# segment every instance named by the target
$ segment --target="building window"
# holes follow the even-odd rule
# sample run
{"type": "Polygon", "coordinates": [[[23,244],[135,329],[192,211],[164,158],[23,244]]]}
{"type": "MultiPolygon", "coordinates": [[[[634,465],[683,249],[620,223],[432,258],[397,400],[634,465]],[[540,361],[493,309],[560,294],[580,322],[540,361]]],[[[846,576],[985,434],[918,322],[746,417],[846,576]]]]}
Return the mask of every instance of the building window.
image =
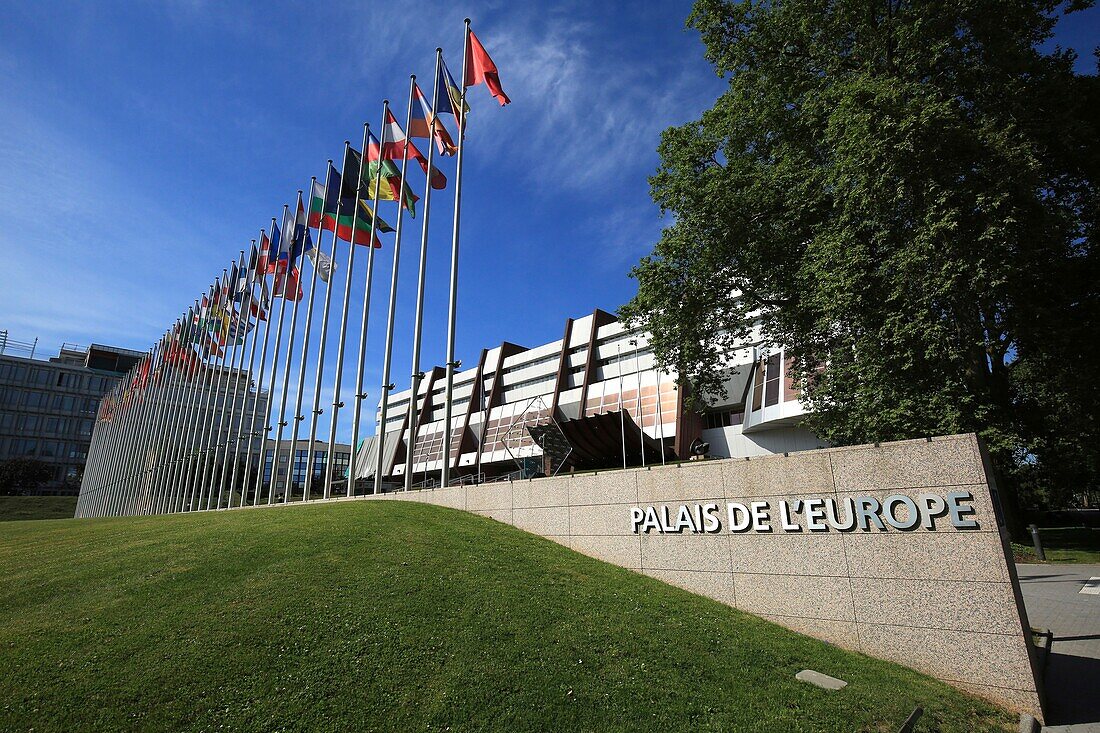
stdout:
{"type": "Polygon", "coordinates": [[[778,404],[779,400],[781,369],[781,355],[777,353],[769,356],[766,363],[765,390],[765,406],[772,406],[778,404]]]}
{"type": "Polygon", "coordinates": [[[35,454],[37,447],[37,441],[33,439],[23,439],[17,438],[11,440],[10,447],[10,454],[14,456],[31,456],[35,454]]]}
{"type": "Polygon", "coordinates": [[[705,418],[706,428],[711,429],[729,427],[741,425],[743,421],[743,409],[740,405],[736,407],[708,413],[705,413],[705,418]]]}

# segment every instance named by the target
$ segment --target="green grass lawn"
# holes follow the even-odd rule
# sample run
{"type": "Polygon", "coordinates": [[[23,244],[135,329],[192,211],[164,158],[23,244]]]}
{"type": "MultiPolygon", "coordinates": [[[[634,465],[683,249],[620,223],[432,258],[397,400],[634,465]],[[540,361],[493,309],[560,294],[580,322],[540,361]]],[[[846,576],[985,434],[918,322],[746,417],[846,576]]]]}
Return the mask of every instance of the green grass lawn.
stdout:
{"type": "Polygon", "coordinates": [[[72,519],[75,513],[77,501],[77,496],[0,496],[0,521],[40,519],[72,519]]]}
{"type": "MultiPolygon", "coordinates": [[[[1062,528],[1040,528],[1040,537],[1047,563],[1100,563],[1100,528],[1078,527],[1066,527],[1062,528]]],[[[1017,562],[1033,563],[1038,562],[1032,545],[1013,543],[1013,553],[1017,562]]]]}
{"type": "Polygon", "coordinates": [[[501,523],[453,510],[404,502],[350,502],[341,504],[158,517],[9,523],[0,533],[0,730],[105,731],[212,730],[577,731],[894,731],[918,704],[926,710],[917,731],[1016,730],[1013,716],[912,670],[833,647],[641,575],[591,559],[501,523]],[[849,681],[842,691],[828,692],[793,679],[805,667],[849,681]]]}

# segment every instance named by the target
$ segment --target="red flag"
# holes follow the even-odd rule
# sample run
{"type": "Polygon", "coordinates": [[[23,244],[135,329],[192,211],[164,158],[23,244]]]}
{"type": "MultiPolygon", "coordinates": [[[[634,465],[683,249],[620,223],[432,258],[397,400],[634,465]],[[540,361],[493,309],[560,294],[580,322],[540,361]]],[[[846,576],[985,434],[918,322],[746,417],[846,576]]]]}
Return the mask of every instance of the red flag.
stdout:
{"type": "Polygon", "coordinates": [[[470,29],[466,65],[466,75],[464,81],[465,88],[485,82],[492,96],[500,102],[501,106],[509,104],[510,100],[503,90],[501,86],[497,67],[475,34],[470,29]]]}
{"type": "Polygon", "coordinates": [[[281,261],[275,276],[274,285],[274,297],[283,297],[292,302],[300,300],[304,294],[300,284],[300,272],[297,266],[290,268],[289,277],[287,274],[287,262],[281,261]]]}

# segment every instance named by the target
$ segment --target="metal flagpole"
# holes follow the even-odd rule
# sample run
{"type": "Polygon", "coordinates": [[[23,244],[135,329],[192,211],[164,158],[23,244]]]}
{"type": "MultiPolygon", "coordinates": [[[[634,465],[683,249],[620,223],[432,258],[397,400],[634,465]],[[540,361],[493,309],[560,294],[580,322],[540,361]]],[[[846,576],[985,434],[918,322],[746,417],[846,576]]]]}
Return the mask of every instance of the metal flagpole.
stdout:
{"type": "Polygon", "coordinates": [[[229,325],[227,331],[227,342],[232,338],[231,351],[228,359],[229,365],[224,378],[224,384],[219,395],[220,406],[216,412],[217,418],[210,451],[210,472],[208,481],[210,489],[207,505],[209,510],[214,496],[214,483],[217,479],[218,494],[217,503],[213,508],[220,509],[223,494],[225,463],[218,464],[218,457],[227,455],[226,448],[231,437],[232,424],[240,380],[239,365],[244,353],[244,344],[248,334],[241,336],[242,321],[246,318],[243,309],[238,309],[234,304],[241,270],[244,266],[244,251],[240,252],[238,264],[226,295],[226,303],[229,313],[229,325]],[[224,434],[225,443],[221,442],[224,434]]]}
{"type": "MultiPolygon", "coordinates": [[[[408,426],[404,482],[404,491],[410,491],[412,484],[413,461],[418,413],[417,405],[419,384],[423,376],[420,366],[420,361],[428,236],[429,231],[431,187],[435,144],[434,135],[436,118],[434,108],[432,118],[428,120],[430,137],[427,161],[428,167],[422,211],[423,218],[420,245],[417,293],[414,322],[411,379],[411,390],[406,421],[408,426]]],[[[434,79],[432,89],[434,94],[438,87],[439,71],[442,49],[437,47],[434,79]]],[[[410,134],[406,128],[406,135],[410,134]]]]}
{"type": "Polygon", "coordinates": [[[202,341],[201,373],[194,393],[190,412],[188,448],[184,453],[179,468],[178,482],[181,504],[180,511],[193,511],[194,501],[193,478],[199,450],[205,411],[204,407],[214,387],[216,352],[211,352],[206,346],[207,340],[212,339],[209,330],[210,315],[214,300],[214,296],[220,286],[220,281],[216,281],[208,290],[206,306],[200,306],[197,332],[202,341]]]}
{"type": "Polygon", "coordinates": [[[157,514],[160,510],[161,497],[157,480],[157,475],[162,462],[168,421],[171,414],[171,407],[175,384],[174,380],[170,380],[168,361],[171,346],[181,330],[182,316],[173,325],[162,341],[163,351],[156,375],[158,384],[157,407],[150,435],[150,444],[153,461],[146,470],[146,480],[149,486],[149,498],[145,510],[145,514],[157,514]]]}
{"type": "Polygon", "coordinates": [[[143,515],[150,515],[154,502],[155,487],[151,480],[159,452],[159,444],[165,399],[164,363],[167,343],[178,323],[178,322],[160,340],[158,357],[150,371],[148,380],[151,384],[155,378],[145,441],[146,458],[142,461],[141,474],[142,493],[143,497],[139,511],[143,515]]]}
{"type": "MultiPolygon", "coordinates": [[[[402,151],[402,162],[400,175],[398,207],[391,279],[381,390],[381,407],[379,429],[381,435],[385,436],[387,419],[389,393],[395,387],[390,382],[396,302],[398,283],[404,202],[404,195],[408,158],[408,132],[414,100],[415,75],[411,75],[405,131],[405,144],[402,151]]],[[[374,478],[374,493],[381,493],[385,451],[379,450],[377,454],[376,468],[374,478]]],[[[385,447],[385,437],[379,447],[385,447]]],[[[430,189],[431,178],[429,170],[428,179],[430,189]]],[[[407,453],[411,454],[412,447],[408,446],[407,453]]]]}
{"type": "Polygon", "coordinates": [[[149,458],[145,463],[143,479],[147,486],[146,495],[142,514],[158,513],[159,505],[159,485],[155,482],[156,472],[161,460],[166,420],[170,407],[169,401],[175,384],[169,381],[167,362],[170,344],[179,330],[180,323],[178,319],[169,331],[161,338],[161,353],[156,367],[151,374],[151,378],[156,380],[154,399],[154,409],[148,437],[148,446],[149,458]]]}
{"type": "MultiPolygon", "coordinates": [[[[349,477],[349,492],[354,492],[355,476],[358,464],[357,458],[359,450],[359,433],[362,405],[367,396],[363,391],[363,384],[366,350],[366,344],[370,310],[375,252],[373,244],[377,229],[378,207],[382,174],[381,150],[386,140],[386,120],[388,108],[388,100],[383,100],[383,109],[381,135],[379,143],[379,161],[373,176],[374,190],[372,199],[373,215],[371,226],[371,245],[368,255],[365,289],[361,320],[361,330],[357,365],[356,390],[353,414],[352,443],[349,477]]],[[[376,439],[379,451],[384,448],[384,431],[376,439]]],[[[364,148],[362,155],[367,156],[369,152],[364,148]]],[[[364,163],[369,169],[370,164],[364,163]]],[[[402,190],[399,195],[404,196],[402,190]]]]}
{"type": "Polygon", "coordinates": [[[617,356],[616,363],[619,380],[618,406],[620,414],[623,469],[627,468],[626,457],[625,418],[623,400],[623,377],[622,370],[621,341],[616,343],[616,350],[617,356]]]}
{"type": "MultiPolygon", "coordinates": [[[[199,439],[196,446],[194,466],[189,477],[189,507],[197,507],[201,511],[203,492],[202,479],[211,425],[214,418],[212,407],[220,386],[224,358],[228,350],[223,344],[218,344],[221,354],[215,353],[214,366],[200,413],[199,429],[199,439]],[[195,499],[193,504],[191,498],[195,499]]],[[[224,269],[219,288],[214,291],[220,302],[221,291],[225,289],[228,278],[228,270],[224,269]]],[[[214,302],[212,298],[208,313],[213,310],[214,302]]],[[[221,325],[217,332],[221,334],[221,325]]],[[[214,338],[216,344],[219,339],[214,338]]]]}
{"type": "Polygon", "coordinates": [[[451,423],[452,419],[454,371],[456,366],[454,353],[456,320],[460,230],[461,188],[463,165],[466,114],[465,109],[467,60],[469,51],[470,19],[466,18],[464,22],[464,32],[461,97],[456,114],[461,116],[458,125],[459,136],[456,166],[455,199],[453,222],[447,342],[446,361],[446,385],[445,389],[443,463],[441,471],[441,487],[446,487],[449,482],[451,451],[453,440],[451,423]]]}
{"type": "MultiPolygon", "coordinates": [[[[248,488],[251,484],[249,477],[256,434],[255,429],[265,370],[265,363],[269,333],[273,314],[271,310],[266,284],[266,265],[270,258],[270,245],[264,257],[265,272],[256,272],[260,283],[259,312],[265,315],[264,333],[260,350],[260,365],[255,383],[255,395],[252,400],[251,416],[247,433],[244,429],[245,413],[248,412],[247,405],[241,412],[240,424],[238,428],[238,441],[234,451],[232,483],[237,484],[238,451],[241,436],[248,436],[245,448],[244,468],[241,483],[241,497],[239,506],[244,507],[247,498],[248,488]]],[[[257,343],[258,339],[254,338],[252,351],[249,358],[248,381],[248,389],[251,390],[253,382],[252,377],[257,343]]],[[[261,461],[260,469],[262,472],[262,462],[263,444],[260,445],[261,461]]],[[[263,240],[263,233],[261,229],[261,243],[263,240]]]]}
{"type": "MultiPolygon", "coordinates": [[[[315,454],[315,446],[318,420],[323,411],[320,405],[324,364],[327,342],[327,332],[338,241],[339,217],[343,208],[339,189],[329,257],[329,278],[325,285],[325,297],[322,312],[321,332],[319,341],[312,409],[310,415],[310,425],[304,486],[302,501],[308,501],[310,497],[314,470],[315,454]]],[[[322,252],[320,248],[324,221],[324,203],[328,198],[329,170],[326,170],[325,196],[318,226],[318,235],[317,258],[314,263],[315,267],[321,263],[322,252]]],[[[345,140],[341,171],[341,187],[343,173],[346,167],[350,142],[345,140]]],[[[332,456],[326,454],[326,465],[331,466],[332,456]]],[[[353,223],[357,213],[357,203],[353,209],[353,223]]],[[[334,393],[334,403],[339,395],[334,393]]],[[[346,277],[350,282],[350,271],[346,277]]],[[[326,475],[332,472],[326,468],[326,475]]],[[[352,240],[351,249],[355,246],[352,240]]]]}
{"type": "MultiPolygon", "coordinates": [[[[255,484],[253,506],[258,505],[262,491],[264,464],[266,460],[266,440],[272,429],[271,417],[274,413],[272,403],[281,344],[289,281],[295,262],[293,219],[290,225],[289,241],[287,238],[286,225],[289,208],[284,204],[283,221],[283,230],[280,234],[280,240],[287,248],[288,253],[286,269],[283,274],[281,302],[268,386],[268,399],[264,420],[263,436],[260,442],[260,457],[255,484]]],[[[273,450],[272,472],[269,482],[269,505],[273,496],[278,467],[279,443],[281,439],[286,401],[288,374],[284,374],[281,396],[281,406],[277,424],[277,435],[273,450]]],[[[279,280],[278,269],[278,261],[276,261],[276,274],[273,280],[272,297],[277,297],[279,280]]],[[[292,325],[296,320],[297,291],[294,291],[295,305],[292,311],[292,325]]],[[[288,352],[292,344],[292,340],[288,340],[288,352]]],[[[299,287],[296,279],[293,287],[299,287]]],[[[289,336],[293,339],[293,327],[289,336]]],[[[301,191],[298,191],[299,202],[301,198],[301,191]]],[[[286,363],[289,365],[289,354],[286,363]]]]}
{"type": "Polygon", "coordinates": [[[132,368],[120,379],[114,419],[112,421],[112,429],[108,440],[101,491],[101,516],[108,516],[114,511],[114,503],[115,487],[119,473],[119,465],[118,461],[122,443],[125,437],[125,425],[128,415],[128,403],[127,398],[129,393],[126,386],[131,378],[132,368]]]}
{"type": "MultiPolygon", "coordinates": [[[[201,300],[195,300],[194,305],[193,317],[188,339],[184,345],[186,351],[195,361],[195,373],[189,376],[188,396],[181,407],[182,412],[177,433],[179,437],[176,441],[168,482],[171,493],[172,512],[182,512],[184,508],[184,499],[183,476],[185,463],[189,458],[189,452],[194,432],[194,422],[197,400],[206,376],[206,363],[193,351],[197,336],[202,333],[203,325],[201,321],[201,300]]],[[[208,287],[208,294],[212,291],[208,287]]]]}
{"type": "Polygon", "coordinates": [[[225,426],[225,412],[237,351],[237,330],[239,322],[239,313],[234,306],[232,292],[235,287],[239,271],[243,264],[244,251],[240,250],[237,265],[223,290],[222,313],[226,315],[225,336],[226,347],[214,400],[214,409],[203,463],[202,482],[207,492],[206,510],[212,509],[214,494],[214,477],[217,470],[216,458],[219,452],[222,433],[225,426]]]}
{"type": "MultiPolygon", "coordinates": [[[[133,382],[131,384],[132,392],[130,412],[131,416],[129,433],[123,450],[120,475],[121,479],[118,498],[118,515],[123,516],[130,511],[131,501],[134,491],[133,470],[136,447],[140,433],[140,422],[144,401],[138,404],[139,390],[133,382]]],[[[136,379],[148,365],[152,355],[151,349],[146,352],[145,357],[138,363],[134,377],[136,379]]]]}
{"type": "Polygon", "coordinates": [[[94,483],[93,512],[94,516],[102,516],[105,509],[106,486],[108,482],[113,446],[116,439],[117,422],[120,418],[119,413],[120,398],[122,393],[122,380],[119,380],[111,391],[111,418],[104,427],[104,431],[94,483]]]}
{"type": "Polygon", "coordinates": [[[172,501],[171,487],[168,479],[178,444],[179,427],[189,383],[186,379],[186,365],[182,369],[178,357],[183,345],[187,343],[192,325],[193,312],[189,309],[181,321],[181,327],[175,338],[173,349],[177,357],[175,367],[171,370],[176,384],[171,400],[172,409],[166,422],[162,439],[165,447],[164,458],[156,473],[156,482],[161,488],[161,500],[158,513],[166,513],[171,511],[172,501]]]}
{"type": "Polygon", "coordinates": [[[665,440],[664,429],[663,412],[661,388],[661,383],[662,371],[659,367],[656,369],[657,379],[657,398],[658,420],[660,436],[662,466],[666,465],[665,458],[665,440]]]}
{"type": "Polygon", "coordinates": [[[118,475],[117,510],[120,516],[124,514],[128,505],[130,490],[132,484],[130,475],[131,461],[131,456],[137,432],[136,422],[139,414],[139,408],[137,404],[137,390],[134,382],[149,356],[148,350],[135,367],[135,372],[131,380],[131,393],[129,413],[129,427],[126,440],[121,449],[118,475]]]}
{"type": "Polygon", "coordinates": [[[218,503],[217,508],[221,509],[221,499],[228,479],[233,478],[229,483],[229,494],[227,500],[227,508],[231,507],[237,472],[236,461],[238,454],[236,448],[239,443],[240,429],[234,425],[242,422],[251,383],[251,360],[242,398],[241,393],[241,381],[244,374],[243,364],[245,351],[244,344],[250,342],[249,357],[254,359],[258,333],[258,329],[253,327],[251,316],[251,310],[254,304],[253,292],[254,274],[258,256],[255,238],[251,243],[250,255],[244,276],[244,288],[240,289],[241,272],[238,272],[237,282],[233,284],[233,294],[230,304],[240,295],[240,306],[238,312],[238,336],[243,325],[244,331],[234,374],[228,424],[226,428],[226,440],[223,448],[221,468],[218,480],[218,503]],[[233,445],[233,463],[230,467],[230,449],[233,445]],[[237,417],[239,402],[241,418],[237,417]]]}
{"type": "Polygon", "coordinates": [[[120,444],[123,438],[123,424],[125,419],[124,408],[124,401],[127,391],[125,386],[130,375],[129,369],[119,382],[117,392],[113,417],[111,424],[111,429],[107,437],[102,479],[100,483],[100,511],[99,516],[108,516],[113,509],[113,494],[114,484],[117,478],[117,458],[120,444]]]}
{"type": "MultiPolygon", "coordinates": [[[[282,383],[279,415],[275,426],[276,434],[273,450],[272,471],[268,488],[268,504],[273,504],[278,472],[278,466],[284,427],[288,425],[285,414],[289,388],[290,366],[293,350],[299,299],[299,290],[294,290],[291,325],[288,335],[282,383]]],[[[296,204],[293,215],[289,215],[284,207],[284,222],[282,235],[283,241],[288,239],[287,229],[289,228],[288,255],[287,267],[282,281],[283,302],[280,314],[280,325],[276,340],[271,382],[273,388],[276,373],[282,326],[283,310],[285,310],[287,288],[291,274],[294,270],[296,250],[296,226],[298,209],[296,204]]],[[[295,288],[300,289],[301,272],[299,267],[298,275],[294,283],[295,288]]],[[[300,204],[302,191],[298,191],[298,201],[300,204]]],[[[258,484],[263,479],[261,470],[258,484]]]]}
{"type": "MultiPolygon", "coordinates": [[[[351,240],[348,258],[339,334],[337,348],[336,369],[328,445],[327,444],[328,467],[325,473],[323,498],[330,498],[331,492],[335,445],[339,411],[345,405],[341,399],[342,375],[344,360],[345,340],[356,247],[355,241],[359,219],[358,213],[360,193],[363,186],[363,175],[366,164],[369,124],[364,124],[363,140],[361,150],[360,163],[353,205],[351,240]]],[[[352,496],[351,486],[354,480],[354,461],[349,467],[346,496],[352,496]]],[[[374,246],[373,218],[378,215],[376,210],[371,212],[372,222],[370,235],[367,246],[373,250],[374,246]]],[[[342,177],[346,168],[346,153],[345,155],[345,169],[340,172],[342,177]]]]}
{"type": "Polygon", "coordinates": [[[637,384],[637,390],[636,397],[638,408],[638,423],[640,434],[641,466],[646,468],[645,446],[644,439],[645,435],[644,430],[644,415],[642,407],[642,375],[640,367],[638,339],[634,338],[628,342],[634,346],[634,355],[637,384]]]}
{"type": "MultiPolygon", "coordinates": [[[[302,349],[303,355],[299,372],[299,382],[288,464],[287,479],[283,502],[288,503],[292,483],[297,434],[299,423],[304,417],[299,414],[301,410],[301,394],[305,371],[304,355],[308,352],[309,329],[312,318],[312,306],[315,288],[316,268],[314,268],[313,276],[314,280],[310,290],[302,349]]],[[[284,372],[283,393],[283,406],[284,410],[289,379],[290,363],[293,350],[293,342],[298,306],[297,298],[293,308],[290,335],[284,372]]],[[[286,425],[282,409],[281,411],[274,456],[269,504],[273,502],[278,469],[278,460],[281,449],[282,428],[286,425]]],[[[307,215],[302,243],[302,263],[305,259],[305,238],[309,232],[308,219],[307,215]]],[[[298,209],[296,206],[292,237],[296,238],[298,209]]],[[[310,187],[310,196],[312,196],[313,183],[316,179],[312,177],[310,187]]],[[[300,207],[302,198],[300,191],[298,201],[300,207]]],[[[299,282],[301,274],[299,267],[299,282]]]]}
{"type": "MultiPolygon", "coordinates": [[[[131,380],[131,400],[129,429],[126,442],[121,455],[120,472],[120,480],[118,496],[118,513],[121,517],[128,511],[133,487],[132,467],[134,450],[140,430],[139,422],[141,411],[141,406],[137,404],[138,390],[131,380]]],[[[145,357],[137,364],[134,379],[140,374],[144,365],[148,364],[151,354],[151,350],[146,352],[145,357]]]]}

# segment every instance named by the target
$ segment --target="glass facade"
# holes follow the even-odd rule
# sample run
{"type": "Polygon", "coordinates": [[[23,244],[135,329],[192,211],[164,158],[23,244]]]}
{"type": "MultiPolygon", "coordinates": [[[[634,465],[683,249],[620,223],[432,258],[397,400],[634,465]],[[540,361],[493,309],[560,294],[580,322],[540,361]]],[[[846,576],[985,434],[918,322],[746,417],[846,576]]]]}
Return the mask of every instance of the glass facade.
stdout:
{"type": "Polygon", "coordinates": [[[50,361],[0,354],[0,461],[12,458],[29,458],[44,462],[51,467],[51,478],[36,491],[51,494],[77,494],[101,397],[117,383],[122,374],[114,369],[130,367],[137,357],[136,352],[104,347],[93,347],[85,351],[63,351],[50,361]],[[86,366],[89,357],[94,352],[104,368],[94,369],[86,366]]]}

